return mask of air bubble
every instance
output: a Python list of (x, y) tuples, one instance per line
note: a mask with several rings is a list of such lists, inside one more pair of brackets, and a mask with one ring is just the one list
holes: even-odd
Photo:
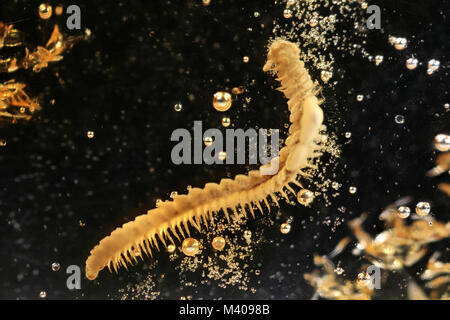
[(396, 38), (394, 45), (394, 47), (398, 50), (404, 50), (406, 48), (407, 44), (407, 39), (405, 38)]
[(49, 19), (52, 15), (52, 6), (46, 3), (41, 3), (43, 4), (40, 4), (38, 9), (40, 18), (45, 20)]
[(437, 135), (436, 135), (434, 140), (436, 149), (442, 152), (446, 152), (450, 150), (450, 136), (445, 134), (439, 134)]
[(232, 88), (232, 94), (236, 95), (240, 95), (240, 94), (244, 93), (245, 89), (243, 86), (238, 86), (240, 87), (236, 87)]
[(59, 16), (63, 14), (63, 6), (59, 5), (55, 7), (55, 14)]
[(428, 68), (432, 70), (434, 72), (438, 70), (440, 65), (440, 61), (435, 59), (431, 59), (428, 63)]
[(314, 18), (314, 17), (310, 19), (309, 24), (311, 27), (315, 27), (318, 23), (318, 22), (317, 18)]
[(297, 195), (297, 199), (299, 203), (305, 206), (309, 205), (313, 200), (314, 199), (314, 195), (311, 191), (306, 189), (303, 189), (299, 191)]
[(218, 236), (214, 238), (211, 243), (213, 248), (216, 250), (221, 251), (225, 246), (226, 242), (224, 238), (220, 236)]
[(410, 208), (406, 206), (401, 206), (397, 209), (397, 213), (400, 218), (404, 219), (409, 217), (410, 213)]
[(212, 137), (206, 136), (204, 139), (204, 144), (207, 146), (209, 146), (213, 144), (213, 140)]
[(222, 161), (224, 161), (226, 158), (226, 152), (224, 151), (220, 151), (218, 154), (218, 159)]
[(291, 228), (291, 225), (288, 223), (282, 223), (280, 227), (280, 230), (282, 234), (286, 234), (290, 232)]
[(377, 55), (375, 58), (375, 62), (377, 66), (381, 64), (383, 62), (384, 58), (382, 55)]
[(176, 112), (180, 112), (181, 111), (183, 107), (182, 104), (178, 103), (174, 105), (174, 109)]
[(214, 94), (213, 99), (213, 105), (216, 110), (222, 112), (229, 110), (232, 104), (232, 99), (231, 94), (227, 92), (219, 91)]
[(51, 266), (53, 271), (59, 271), (60, 269), (60, 264), (57, 262), (53, 262)]
[(321, 72), (321, 78), (324, 83), (327, 83), (331, 78), (333, 74), (333, 73), (329, 71), (324, 70), (322, 71)]
[(429, 214), (430, 212), (430, 208), (431, 208), (429, 203), (427, 202), (420, 202), (418, 203), (417, 203), (415, 211), (420, 216), (425, 216)]
[(230, 126), (231, 122), (231, 119), (228, 117), (223, 117), (222, 120), (222, 126), (224, 127), (226, 127)]
[(292, 17), (292, 10), (286, 8), (283, 12), (283, 14), (284, 18), (289, 19)]
[(183, 241), (182, 246), (182, 250), (185, 255), (190, 256), (195, 256), (199, 251), (199, 241), (193, 238), (187, 238)]
[(407, 58), (406, 65), (407, 69), (412, 70), (413, 70), (417, 67), (418, 63), (418, 60), (415, 58), (409, 58), (408, 60)]
[(398, 124), (403, 124), (405, 121), (405, 117), (402, 115), (396, 115), (395, 118), (395, 122)]

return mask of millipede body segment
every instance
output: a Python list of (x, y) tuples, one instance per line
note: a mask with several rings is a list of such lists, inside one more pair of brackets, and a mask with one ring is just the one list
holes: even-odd
[(166, 245), (174, 242), (174, 238), (179, 241), (190, 233), (189, 226), (200, 230), (209, 224), (214, 225), (213, 215), (222, 212), (229, 221), (229, 210), (237, 215), (240, 210), (246, 217), (249, 212), (253, 217), (256, 209), (263, 212), (262, 203), (270, 209), (269, 198), (277, 204), (277, 193), (288, 199), (287, 190), (293, 192), (292, 184), (302, 187), (299, 180), (308, 174), (304, 171), (314, 167), (313, 160), (321, 155), (323, 136), (323, 114), (319, 100), (316, 96), (318, 92), (317, 85), (313, 82), (299, 57), (300, 51), (296, 44), (281, 39), (271, 42), (266, 63), (262, 70), (274, 72), (282, 86), (278, 90), (283, 92), (288, 100), (291, 124), (285, 146), (279, 151), (279, 157), (271, 161), (278, 161), (279, 171), (273, 175), (260, 174), (263, 167), (258, 170), (252, 170), (246, 175), (238, 175), (233, 179), (223, 179), (218, 183), (208, 183), (202, 188), (191, 188), (187, 195), (179, 195), (172, 201), (166, 201), (157, 207), (116, 229), (92, 249), (86, 263), (86, 277), (92, 281), (104, 267), (116, 270), (122, 266), (127, 269), (127, 265), (137, 261), (135, 250), (151, 255), (153, 250), (161, 244)]

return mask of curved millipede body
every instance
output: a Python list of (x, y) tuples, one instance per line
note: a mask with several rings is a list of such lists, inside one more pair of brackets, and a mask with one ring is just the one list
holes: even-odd
[(318, 91), (299, 57), (300, 51), (297, 45), (288, 41), (279, 39), (272, 42), (269, 49), (267, 61), (263, 68), (264, 71), (274, 71), (282, 85), (278, 90), (282, 91), (288, 100), (291, 124), (285, 146), (280, 150), (278, 158), (271, 161), (278, 161), (279, 171), (274, 175), (262, 175), (261, 170), (254, 170), (245, 175), (238, 175), (233, 179), (223, 179), (218, 183), (208, 183), (202, 188), (192, 188), (187, 195), (179, 195), (172, 201), (168, 201), (116, 229), (93, 248), (86, 262), (86, 277), (91, 280), (96, 278), (100, 270), (106, 267), (116, 270), (121, 266), (126, 267), (136, 261), (135, 249), (152, 256), (152, 250), (162, 244), (171, 243), (176, 239), (180, 240), (189, 234), (189, 225), (201, 231), (202, 225), (214, 224), (213, 215), (222, 211), (229, 220), (229, 210), (236, 214), (240, 209), (246, 216), (249, 212), (253, 215), (256, 208), (262, 212), (262, 202), (270, 209), (268, 198), (277, 203), (276, 193), (280, 194), (287, 198), (286, 190), (293, 191), (291, 184), (301, 185), (298, 179), (307, 175), (303, 170), (314, 167), (312, 160), (320, 155), (323, 125), (323, 113), (316, 95)]

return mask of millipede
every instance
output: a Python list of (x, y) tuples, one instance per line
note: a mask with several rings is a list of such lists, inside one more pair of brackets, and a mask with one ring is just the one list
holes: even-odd
[(289, 117), (290, 125), (287, 138), (277, 157), (271, 160), (278, 162), (279, 170), (275, 175), (266, 175), (261, 173), (268, 165), (261, 166), (258, 170), (250, 170), (247, 175), (238, 175), (233, 179), (223, 179), (218, 183), (206, 183), (203, 188), (191, 188), (187, 195), (179, 195), (171, 201), (166, 201), (144, 214), (116, 229), (108, 236), (102, 239), (91, 251), (86, 263), (85, 276), (91, 280), (96, 279), (100, 271), (106, 267), (117, 272), (120, 267), (128, 268), (128, 266), (138, 262), (134, 251), (139, 250), (152, 258), (152, 251), (159, 248), (160, 244), (167, 246), (190, 235), (190, 226), (200, 231), (205, 227), (214, 226), (214, 215), (223, 213), (228, 221), (230, 213), (236, 215), (241, 211), (246, 218), (250, 214), (255, 218), (255, 211), (263, 212), (263, 204), (271, 211), (271, 202), (278, 206), (277, 196), (280, 195), (289, 201), (288, 192), (295, 193), (294, 186), (302, 188), (302, 180), (311, 176), (311, 170), (317, 169), (316, 159), (322, 155), (327, 138), (323, 112), (321, 106), (322, 100), (318, 98), (319, 86), (313, 81), (300, 58), (300, 50), (297, 44), (283, 39), (275, 39), (270, 44), (266, 61), (262, 71), (274, 73), (281, 85), (277, 90), (283, 92), (288, 101)]

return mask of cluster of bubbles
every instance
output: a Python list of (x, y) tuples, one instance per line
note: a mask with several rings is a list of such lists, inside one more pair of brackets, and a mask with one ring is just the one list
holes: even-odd
[(381, 55), (377, 55), (376, 57), (375, 55), (375, 62), (377, 66), (381, 64), (383, 62), (384, 58), (385, 57)]
[[(253, 267), (251, 262), (254, 258), (254, 250), (259, 247), (264, 239), (262, 232), (268, 226), (273, 226), (273, 221), (268, 217), (262, 217), (253, 233), (245, 227), (245, 216), (239, 209), (238, 216), (233, 215), (229, 221), (222, 217), (214, 217), (214, 227), (204, 234), (206, 241), (210, 243), (212, 252), (203, 244), (203, 240), (190, 238), (184, 240), (178, 252), (176, 245), (171, 243), (167, 247), (170, 261), (174, 262), (178, 261), (175, 268), (179, 273), (180, 286), (185, 287), (196, 287), (200, 285), (211, 286), (211, 280), (220, 288), (225, 288), (236, 285), (239, 290), (245, 291), (249, 290), (253, 293), (257, 291), (251, 284), (252, 279), (251, 275), (260, 275), (260, 270)], [(157, 289), (165, 277), (159, 273), (150, 273), (136, 285), (128, 285), (126, 289), (118, 291), (123, 294), (121, 299), (136, 298), (155, 299), (162, 294)], [(193, 279), (191, 275), (199, 271), (200, 280)], [(193, 299), (192, 295), (179, 297), (183, 300)], [(159, 264), (155, 262), (149, 265), (150, 271)], [(246, 244), (241, 243), (239, 239), (244, 239)]]
[[(39, 17), (44, 20), (46, 20), (50, 19), (53, 13), (53, 8), (50, 4), (46, 3), (43, 3), (39, 5), (38, 10)], [(59, 5), (55, 7), (55, 11), (54, 11), (56, 15), (62, 15), (63, 11), (63, 7), (60, 5)]]
[[(389, 43), (395, 47), (395, 49), (400, 50), (398, 51), (404, 50), (407, 46), (408, 42), (406, 38), (401, 37), (389, 36)], [(436, 59), (432, 59), (428, 61), (428, 65), (427, 72), (430, 75), (437, 71), (439, 69), (440, 65), (440, 61)], [(418, 59), (414, 57), (411, 57), (406, 60), (406, 65), (407, 69), (412, 70), (416, 69), (419, 64), (419, 63)]]
[(429, 59), (427, 73), (431, 75), (432, 74), (438, 70), (440, 66), (440, 61), (435, 59), (431, 59), (430, 61)]
[[(285, 0), (286, 6), (283, 11), (281, 19), (289, 19), (294, 25), (291, 31), (282, 28), (278, 24), (274, 30), (274, 34), (305, 40), (300, 42), (306, 46), (302, 50), (302, 59), (306, 62), (312, 61), (320, 71), (320, 78), (326, 85), (333, 77), (333, 57), (317, 54), (320, 49), (326, 49), (335, 42), (337, 35), (329, 38), (324, 37), (326, 31), (334, 31), (334, 23), (339, 19), (346, 18), (332, 14), (323, 16), (315, 14), (313, 9), (319, 6), (319, 1), (307, 1)], [(246, 90), (242, 87), (235, 87), (229, 92), (221, 90), (213, 94), (212, 105), (217, 112), (226, 112), (232, 107), (233, 101), (232, 95), (242, 94)], [(200, 254), (203, 243), (193, 238), (187, 238), (182, 242), (181, 252), (189, 258)], [(216, 234), (210, 234), (207, 241), (210, 242), (212, 248), (217, 251), (222, 251), (227, 244), (225, 238)], [(313, 202), (315, 194), (309, 190), (303, 189), (297, 193), (297, 199), (300, 204), (307, 206)], [(408, 42), (406, 38), (396, 37), (390, 37), (389, 40), (396, 50), (404, 50), (407, 46)], [(436, 148), (442, 151), (449, 148), (449, 140), (447, 135), (438, 135), (435, 140)], [(428, 202), (419, 202), (416, 206), (416, 213), (420, 216), (427, 216), (431, 210)], [(287, 234), (292, 230), (291, 221), (289, 220), (280, 224), (280, 233)], [(412, 57), (406, 60), (406, 67), (410, 70), (415, 69), (419, 63), (416, 58)], [(398, 208), (398, 215), (403, 218), (407, 218), (411, 212), (409, 207), (403, 206)], [(251, 230), (239, 231), (239, 237), (243, 237), (249, 244), (252, 240), (252, 234)], [(439, 69), (439, 61), (434, 59), (429, 61), (428, 68), (434, 72)], [(221, 121), (222, 127), (228, 127), (232, 124), (230, 117), (224, 116)], [(384, 55), (376, 55), (374, 59), (376, 66), (384, 62)], [(227, 236), (228, 246), (221, 254), (228, 251), (234, 244), (233, 239)], [(204, 137), (204, 143), (207, 147), (213, 144), (213, 137)], [(170, 253), (175, 253), (177, 247), (173, 244), (169, 244), (166, 249)], [(395, 123), (404, 123), (404, 117), (398, 114), (395, 118)], [(183, 107), (180, 102), (174, 105), (175, 112), (181, 111)], [(357, 188), (351, 185), (348, 190), (350, 194), (356, 194)], [(337, 182), (332, 182), (332, 188), (337, 190), (342, 186)], [(364, 95), (358, 94), (355, 99), (359, 102), (364, 101)], [(226, 152), (220, 152), (218, 156), (223, 161), (226, 157)], [(249, 63), (250, 57), (245, 55), (242, 59), (243, 63)], [(350, 40), (346, 40), (344, 35), (340, 42), (349, 44)], [(334, 5), (339, 2), (325, 0), (324, 2)], [(340, 274), (345, 271), (338, 267), (335, 272)], [(209, 5), (211, 0), (203, 0), (203, 5)], [(361, 6), (364, 10), (368, 5), (364, 1)], [(348, 46), (342, 46), (339, 50), (348, 50)], [(255, 230), (253, 242), (255, 242), (258, 234)], [(349, 139), (352, 133), (348, 132), (344, 136)], [(254, 17), (260, 17), (259, 12), (255, 12)], [(318, 44), (313, 46), (308, 47), (311, 43)], [(294, 17), (301, 17), (301, 19), (291, 19)], [(183, 258), (191, 261), (196, 259)], [(304, 22), (297, 23), (296, 20), (300, 20)], [(363, 56), (367, 57), (366, 52)]]
[[(229, 92), (225, 91), (219, 91), (213, 94), (212, 104), (215, 110), (221, 112), (226, 112), (231, 108), (232, 104), (232, 96)], [(232, 93), (236, 95), (240, 95), (245, 91), (244, 87), (241, 86), (232, 88)], [(181, 112), (184, 106), (180, 103), (176, 103), (173, 108), (177, 112)], [(228, 117), (224, 117), (222, 123), (226, 128), (231, 122)], [(248, 62), (248, 57), (244, 57), (244, 62)]]
[(286, 6), (284, 10), (283, 11), (283, 17), (287, 19), (288, 19), (292, 18), (293, 14), (293, 12), (291, 8), (294, 5), (296, 1), (294, 0), (287, 0), (286, 2)]
[[(417, 215), (422, 217), (426, 216), (430, 213), (431, 209), (430, 203), (421, 201), (416, 204), (415, 211)], [(397, 208), (397, 213), (400, 218), (405, 219), (409, 217), (411, 212), (410, 208), (407, 206), (401, 206)]]
[[(198, 240), (190, 237), (183, 240), (181, 247), (181, 251), (187, 256), (195, 256), (201, 252), (200, 248), (200, 244)], [(211, 240), (211, 245), (215, 250), (220, 251), (224, 249), (226, 245), (226, 241), (224, 237), (220, 236), (216, 236)], [(246, 230), (242, 233), (245, 240), (250, 241), (252, 234), (250, 230)], [(167, 247), (167, 252), (171, 253), (175, 252), (176, 248), (175, 244), (169, 244)], [(285, 224), (289, 225), (289, 229), (286, 233), (290, 232), (290, 226), (289, 222)]]
[(333, 74), (331, 71), (323, 70), (321, 72), (321, 80), (325, 83), (326, 83), (332, 78)]

